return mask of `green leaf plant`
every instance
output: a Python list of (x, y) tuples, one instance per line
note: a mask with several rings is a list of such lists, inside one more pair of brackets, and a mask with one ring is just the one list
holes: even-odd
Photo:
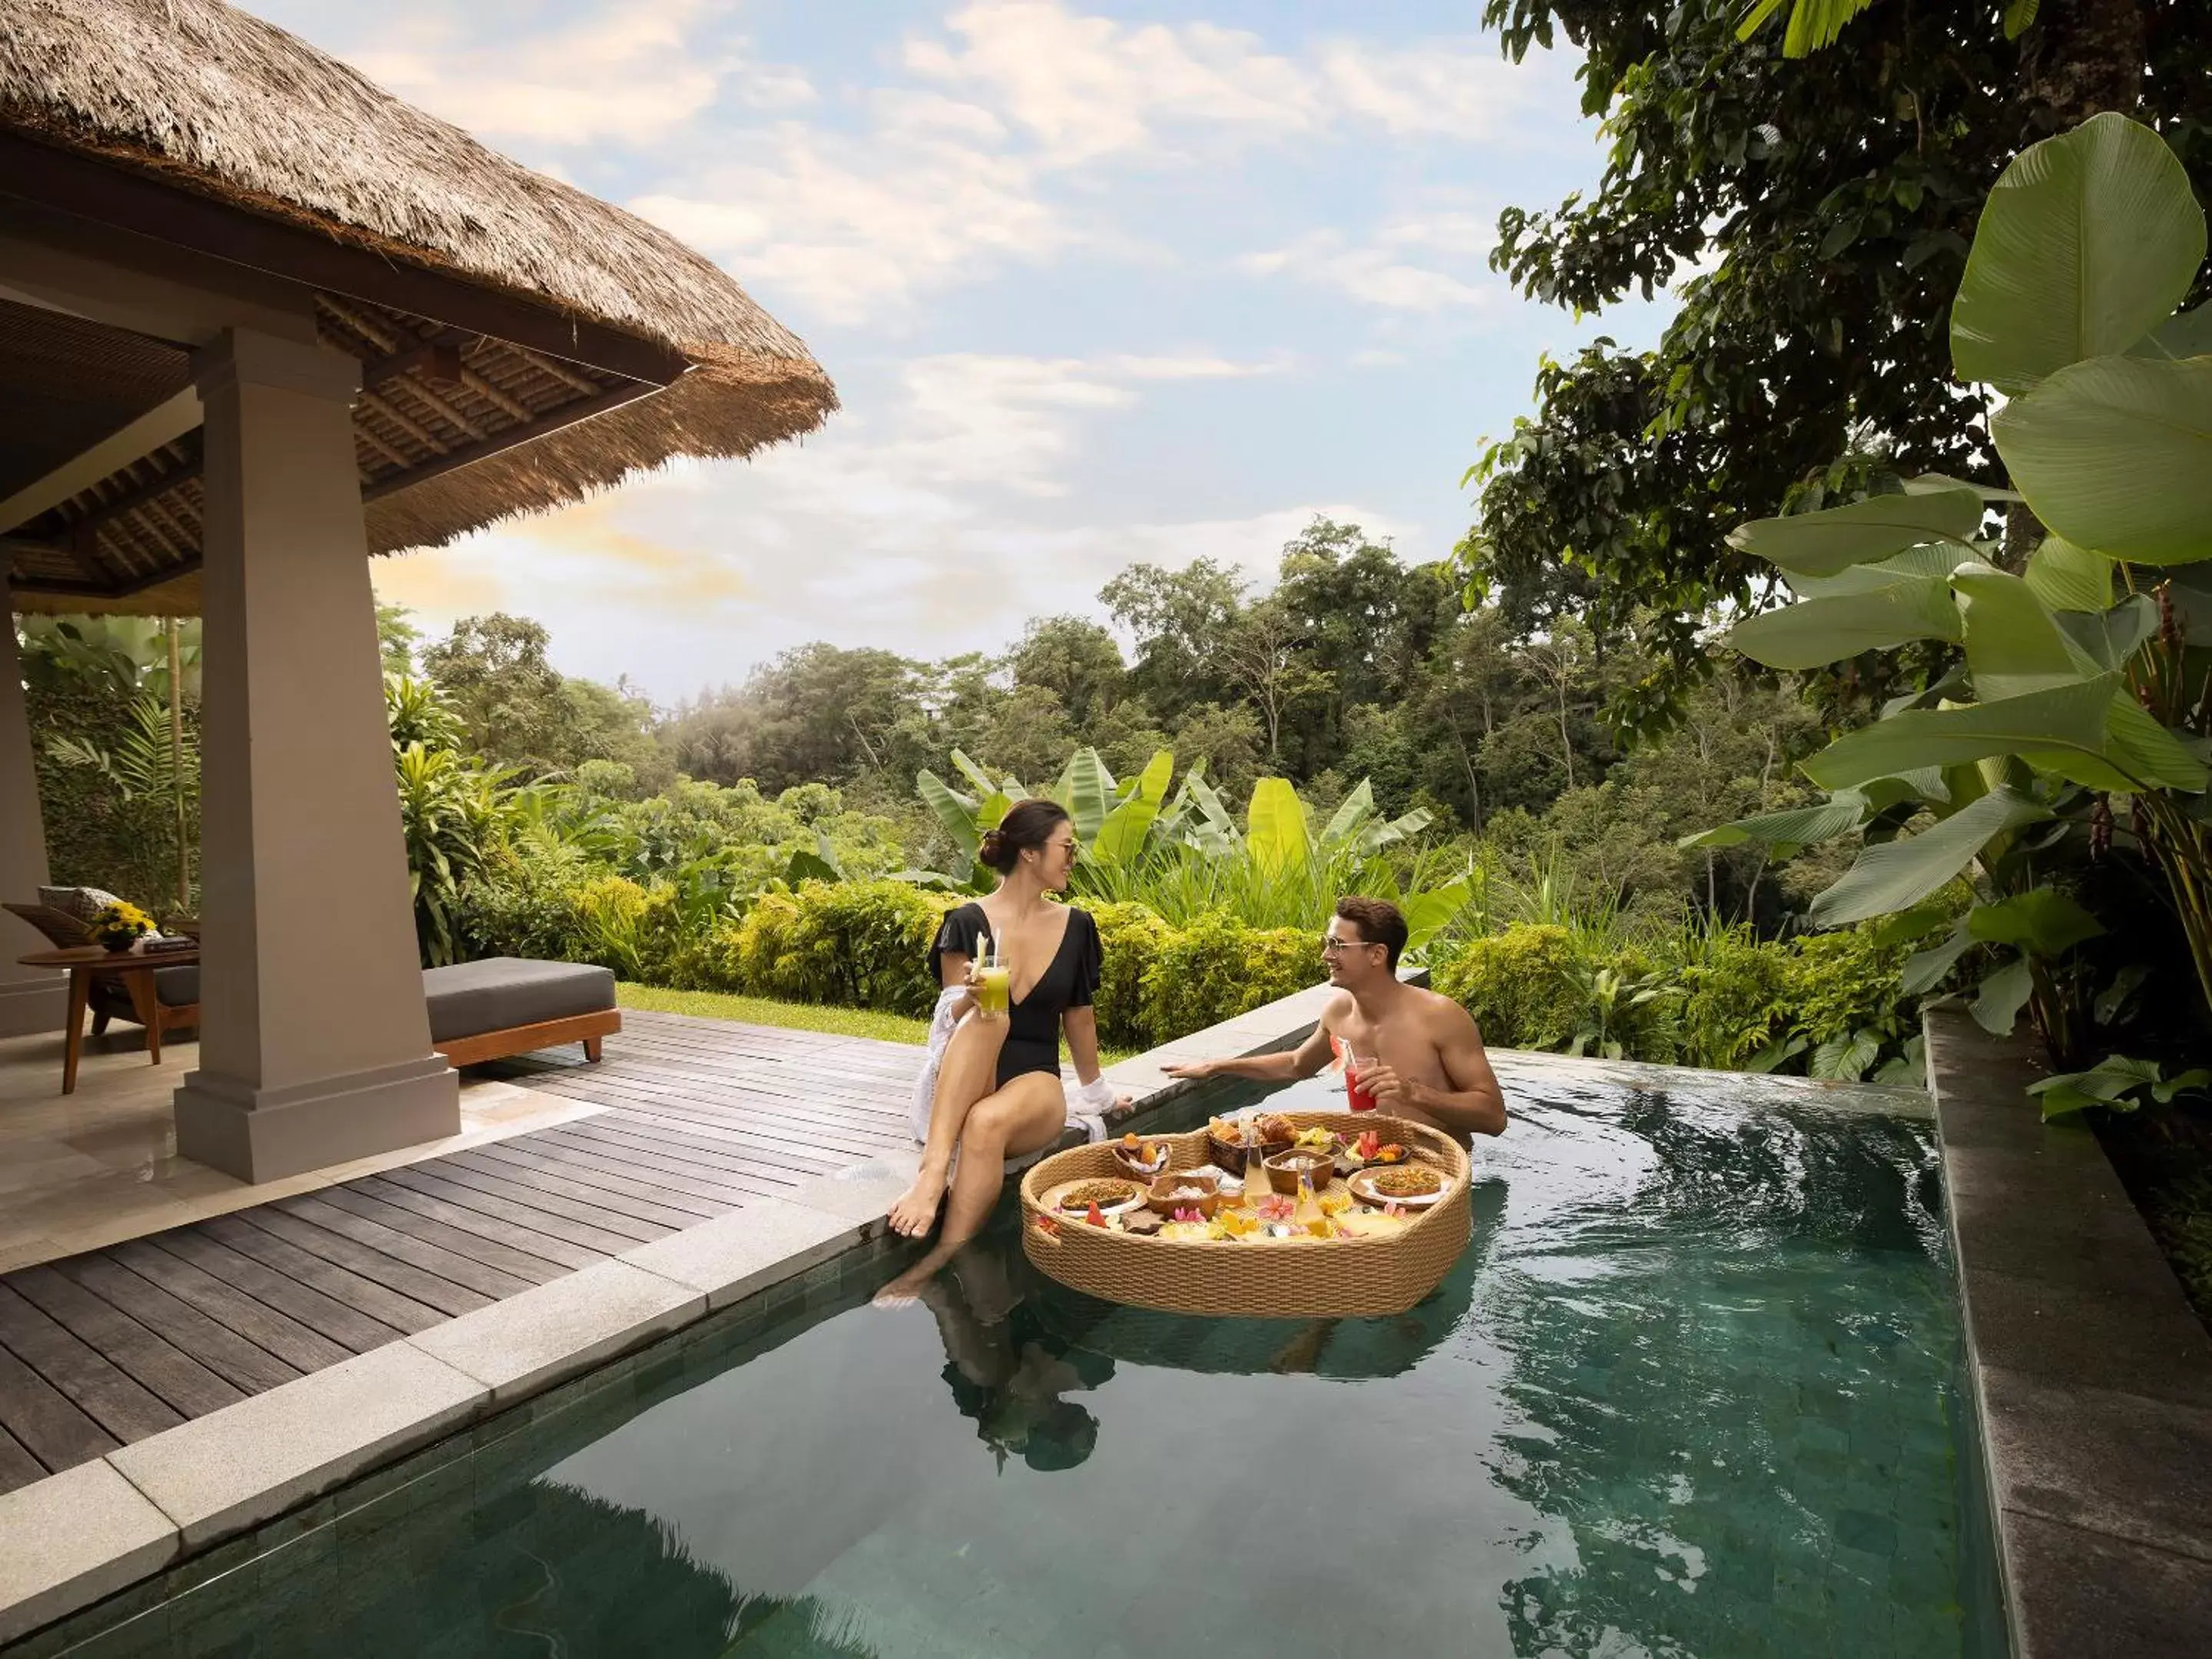
[[(2206, 256), (2205, 216), (2172, 151), (2150, 130), (2111, 112), (2027, 149), (2008, 167), (1984, 210), (1951, 318), (1955, 370), (2004, 394), (1990, 433), (2017, 494), (1928, 477), (1891, 494), (1741, 526), (1733, 544), (1770, 562), (1795, 602), (1736, 623), (1725, 643), (1769, 667), (1796, 672), (1928, 641), (1960, 659), (1948, 675), (1809, 757), (1802, 769), (1830, 795), (1822, 805), (1744, 819), (1686, 839), (1686, 846), (1760, 842), (1784, 849), (1856, 832), (1864, 842), (1849, 872), (1814, 901), (1811, 919), (1824, 927), (1887, 917), (1937, 939), (1907, 962), (1907, 992), (1933, 991), (1969, 960), (1980, 965), (1971, 1011), (1988, 1030), (2008, 1032), (2027, 1006), (2057, 1055), (2079, 1054), (2092, 1011), (2059, 992), (2058, 967), (2106, 927), (2053, 880), (2069, 856), (2110, 857), (2117, 840), (2154, 870), (2189, 944), (2201, 995), (2212, 1007), (2212, 585), (2187, 568), (2212, 556), (2212, 319), (2174, 313)], [(2016, 574), (1979, 533), (1985, 507), (2019, 501), (2047, 533)], [(2112, 1062), (2041, 1085), (2046, 1112), (2119, 1102), (2127, 1092)], [(1930, 909), (1930, 899), (1963, 880), (1970, 903)]]

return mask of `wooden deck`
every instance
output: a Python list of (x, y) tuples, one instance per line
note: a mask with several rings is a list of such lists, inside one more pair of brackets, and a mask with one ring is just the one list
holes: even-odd
[(609, 1108), (602, 1114), (0, 1276), (0, 1492), (26, 1484), (256, 1393), (822, 1175), (911, 1146), (906, 1111), (921, 1051), (902, 1045), (629, 1011), (598, 1066), (569, 1052), (523, 1057), (486, 1070)]

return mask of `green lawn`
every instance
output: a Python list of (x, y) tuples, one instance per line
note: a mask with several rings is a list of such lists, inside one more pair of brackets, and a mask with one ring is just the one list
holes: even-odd
[[(628, 982), (618, 983), (618, 1001), (625, 1007), (921, 1045), (927, 1041), (928, 1021), (879, 1012), (719, 993), (675, 990)], [(1137, 1052), (1102, 1047), (1101, 1064), (1111, 1066)]]
[(927, 1021), (879, 1012), (716, 993), (675, 990), (624, 982), (618, 985), (618, 1001), (624, 1007), (817, 1031), (919, 1045), (927, 1042)]

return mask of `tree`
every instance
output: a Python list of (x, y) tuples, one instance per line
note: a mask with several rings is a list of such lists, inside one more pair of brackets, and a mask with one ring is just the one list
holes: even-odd
[(1067, 717), (1079, 727), (1088, 729), (1119, 702), (1127, 671), (1119, 647), (1107, 629), (1085, 618), (1064, 616), (1031, 620), (1024, 636), (1006, 659), (1018, 691), (1034, 687), (1054, 693)]
[(375, 606), (376, 627), (385, 672), (408, 677), (415, 672), (415, 654), (421, 647), (423, 637), (410, 611), (403, 605), (379, 601)]
[(2130, 110), (2163, 132), (2204, 195), (2212, 188), (2212, 10), (2182, 0), (2049, 0), (2016, 43), (2005, 39), (1994, 8), (1874, 3), (1826, 50), (1785, 59), (1771, 32), (1740, 42), (1742, 0), (1491, 0), (1485, 13), (1515, 58), (1564, 34), (1583, 51), (1583, 111), (1606, 118), (1615, 142), (1598, 188), (1547, 213), (1507, 210), (1492, 263), (1532, 297), (1595, 313), (1638, 291), (1646, 298), (1703, 265), (1680, 289), (1682, 307), (1654, 352), (1626, 352), (1603, 340), (1539, 376), (1539, 412), (1477, 460), (1479, 522), (1458, 553), (1474, 585), (1539, 617), (1579, 603), (1603, 644), (1625, 631), (1639, 607), (1659, 613), (1646, 632), (1657, 672), (1616, 697), (1615, 715), (1632, 726), (1663, 723), (1709, 664), (1698, 621), (1714, 604), (1753, 605), (1770, 593), (1767, 568), (1727, 543), (1733, 525), (1789, 506), (1801, 486), (1851, 451), (1877, 451), (1895, 469), (2002, 482), (2002, 465), (1986, 442), (1984, 400), (1951, 380), (1944, 325), (1981, 204), (2004, 162), (2030, 142), (2107, 107)]
[(1134, 638), (1137, 656), (1129, 680), (1160, 715), (1172, 721), (1199, 703), (1221, 701), (1229, 689), (1218, 666), (1218, 647), (1242, 612), (1245, 582), (1231, 570), (1202, 557), (1174, 572), (1146, 563), (1133, 564), (1108, 583), (1099, 595), (1111, 614)]
[(1325, 677), (1304, 665), (1300, 659), (1301, 631), (1298, 622), (1278, 595), (1272, 595), (1247, 609), (1227, 632), (1220, 647), (1231, 679), (1251, 701), (1264, 724), (1267, 755), (1271, 763), (1280, 763), (1282, 720), (1291, 701), (1303, 692), (1326, 684)]

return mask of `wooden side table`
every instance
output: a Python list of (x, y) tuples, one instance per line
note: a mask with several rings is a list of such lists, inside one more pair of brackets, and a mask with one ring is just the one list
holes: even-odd
[(197, 965), (201, 958), (198, 946), (147, 954), (112, 952), (95, 945), (37, 952), (18, 958), (21, 965), (66, 969), (70, 975), (63, 1095), (72, 1093), (76, 1086), (91, 982), (98, 975), (120, 976), (145, 1033), (145, 1046), (152, 1064), (161, 1063), (161, 1040), (166, 1011), (156, 995), (154, 975), (158, 969)]

